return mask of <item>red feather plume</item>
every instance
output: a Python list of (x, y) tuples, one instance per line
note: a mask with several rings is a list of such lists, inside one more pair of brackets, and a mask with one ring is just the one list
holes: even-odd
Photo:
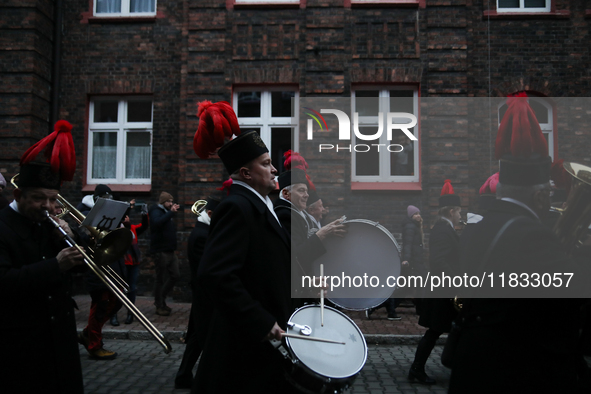
[(441, 192), (441, 195), (454, 194), (454, 192), (453, 188), (451, 184), (451, 180), (447, 179), (443, 182), (445, 182)]
[(239, 136), (240, 130), (236, 115), (229, 103), (222, 101), (215, 103), (206, 100), (199, 103), (197, 113), (199, 120), (198, 128), (194, 136), (193, 145), (194, 151), (200, 158), (205, 159), (209, 158), (215, 151), (223, 145), (226, 138), (231, 139), (233, 135)]
[(482, 186), (479, 191), (479, 194), (496, 194), (496, 188), (499, 181), (499, 173), (497, 172), (488, 178), (487, 180)]
[(232, 186), (233, 182), (232, 178), (227, 179), (229, 180), (224, 181), (221, 187), (215, 189), (221, 191), (226, 190), (227, 194), (228, 195), (229, 195), (231, 184)]
[(71, 132), (72, 126), (67, 120), (58, 120), (54, 126), (54, 132), (53, 132), (29, 148), (22, 156), (20, 162), (21, 167), (31, 162), (45, 149), (45, 153), (46, 161), (50, 163), (53, 172), (60, 173), (61, 181), (72, 181), (76, 165), (75, 150)]
[(513, 96), (510, 96), (507, 100), (508, 108), (502, 120), (498, 130), (495, 147), (495, 157), (499, 159), (506, 154), (510, 154), (515, 157), (529, 158), (533, 154), (537, 153), (543, 156), (547, 156), (548, 152), (547, 144), (534, 113), (527, 101), (527, 96), (523, 91)]
[(293, 168), (297, 168), (305, 171), (309, 168), (308, 164), (304, 158), (298, 152), (294, 152), (291, 150), (289, 150), (284, 153), (285, 162), (284, 160), (284, 166), (286, 170), (290, 170)]

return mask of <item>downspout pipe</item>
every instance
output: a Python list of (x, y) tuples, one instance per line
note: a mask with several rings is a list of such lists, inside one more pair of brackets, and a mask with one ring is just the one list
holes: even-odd
[(49, 133), (53, 132), (53, 125), (57, 122), (59, 114), (60, 103), (61, 71), (62, 34), (63, 22), (63, 0), (56, 0), (54, 17), (55, 23), (53, 42), (54, 42), (53, 49), (51, 91), (51, 107), (49, 117)]

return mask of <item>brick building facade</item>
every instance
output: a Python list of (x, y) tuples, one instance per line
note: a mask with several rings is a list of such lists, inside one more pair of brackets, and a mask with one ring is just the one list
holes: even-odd
[[(409, 91), (419, 109), (421, 99), (441, 97), (502, 97), (522, 89), (537, 97), (583, 97), (591, 95), (591, 79), (589, 46), (591, 1), (545, 0), (546, 10), (519, 9), (506, 12), (493, 1), (475, 0), (278, 0), (271, 2), (244, 0), (187, 0), (176, 2), (157, 2), (153, 12), (105, 15), (95, 9), (100, 0), (8, 0), (0, 8), (0, 139), (0, 171), (9, 179), (18, 169), (18, 159), (27, 147), (47, 134), (55, 120), (65, 118), (73, 124), (78, 163), (75, 181), (65, 186), (62, 194), (75, 204), (98, 183), (108, 183), (122, 198), (155, 203), (161, 190), (169, 191), (184, 208), (177, 220), (183, 276), (188, 279), (184, 242), (196, 219), (189, 209), (193, 202), (214, 192), (227, 177), (219, 159), (200, 160), (192, 150), (192, 139), (197, 126), (197, 102), (226, 100), (233, 104), (244, 128), (258, 128), (270, 144), (286, 140), (281, 130), (295, 130), (295, 144), (310, 163), (310, 172), (333, 218), (342, 216), (378, 221), (397, 236), (408, 204), (417, 205), (429, 220), (437, 211), (437, 198), (445, 179), (451, 179), (457, 193), (463, 197), (464, 211), (475, 208), (479, 187), (498, 167), (492, 156), (496, 129), (487, 124), (455, 122), (444, 110), (436, 127), (424, 121), (417, 132), (417, 162), (408, 178), (383, 178), (379, 182), (367, 181), (357, 173), (351, 156), (322, 155), (305, 141), (305, 115), (300, 111), (296, 123), (274, 124), (273, 102), (284, 97), (308, 98), (351, 97), (374, 91), (391, 95)], [(551, 118), (549, 136), (554, 157), (588, 164), (591, 130), (569, 128), (554, 99), (545, 101)], [(247, 113), (258, 99), (263, 119), (266, 105), (271, 109), (271, 123), (252, 124), (239, 113), (241, 101)], [(151, 263), (147, 257), (142, 274), (140, 292), (150, 293)], [(122, 112), (137, 123), (118, 125), (108, 114)], [(93, 159), (128, 160), (98, 170)], [(175, 291), (175, 297), (188, 299), (185, 279)], [(145, 106), (151, 103), (153, 111), (146, 119)], [(106, 174), (116, 182), (99, 182)]]

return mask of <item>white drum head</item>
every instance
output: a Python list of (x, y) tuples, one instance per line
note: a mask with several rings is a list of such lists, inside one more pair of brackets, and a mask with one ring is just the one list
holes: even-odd
[(344, 238), (334, 237), (329, 237), (323, 240), (327, 252), (314, 261), (315, 275), (319, 275), (318, 266), (324, 263), (324, 275), (338, 277), (342, 285), (331, 290), (331, 282), (337, 283), (335, 278), (328, 278), (329, 289), (327, 298), (336, 305), (351, 310), (363, 310), (378, 306), (391, 297), (396, 287), (388, 286), (388, 277), (392, 276), (397, 278), (401, 271), (401, 264), (399, 248), (394, 238), (389, 231), (379, 224), (368, 220), (358, 219), (346, 221), (348, 231)]
[[(334, 379), (341, 378), (346, 378), (356, 375), (364, 366), (367, 356), (367, 345), (361, 332), (352, 320), (340, 312), (330, 307), (324, 307), (324, 326), (321, 325), (321, 312), (319, 305), (309, 305), (298, 309), (291, 317), (289, 321), (301, 325), (307, 325), (313, 329), (310, 336), (342, 342), (346, 345), (328, 343), (292, 338), (286, 338), (287, 344), (298, 360), (311, 370), (320, 375)], [(288, 328), (288, 333), (295, 334), (300, 334), (300, 330), (296, 328)]]

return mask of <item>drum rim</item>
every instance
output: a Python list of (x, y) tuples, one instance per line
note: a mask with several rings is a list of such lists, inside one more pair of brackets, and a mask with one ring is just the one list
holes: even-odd
[[(356, 328), (359, 333), (363, 343), (364, 347), (364, 352), (363, 361), (361, 365), (357, 371), (345, 377), (334, 378), (333, 376), (328, 378), (335, 379), (348, 379), (353, 377), (360, 373), (360, 372), (364, 367), (366, 363), (368, 354), (368, 347), (363, 333), (357, 324), (348, 316), (335, 308), (330, 307), (325, 305), (324, 308), (336, 312), (344, 317)], [(313, 307), (320, 308), (320, 304), (308, 304), (310, 305), (305, 305), (295, 310), (290, 317), (288, 321), (292, 321), (293, 316), (298, 312), (304, 309)], [(295, 358), (309, 370), (319, 376), (326, 377), (326, 376), (320, 374), (311, 368), (303, 361), (298, 357)], [(292, 347), (290, 342), (290, 338), (286, 337), (285, 339), (288, 349), (290, 353), (295, 356), (295, 352)]]
[[(343, 221), (343, 224), (352, 223), (362, 223), (371, 225), (378, 228), (388, 236), (392, 241), (397, 249), (400, 261), (402, 261), (401, 250), (400, 246), (390, 231), (378, 222), (376, 222), (366, 219), (351, 219)], [(327, 297), (327, 299), (337, 306), (346, 310), (353, 311), (364, 311), (369, 309), (374, 308), (380, 305), (394, 294), (395, 288), (388, 298), (382, 299), (377, 304), (362, 308), (356, 308), (348, 306), (343, 305), (339, 302), (335, 302), (335, 299), (330, 297)], [(340, 298), (336, 299), (337, 300), (342, 299)]]

